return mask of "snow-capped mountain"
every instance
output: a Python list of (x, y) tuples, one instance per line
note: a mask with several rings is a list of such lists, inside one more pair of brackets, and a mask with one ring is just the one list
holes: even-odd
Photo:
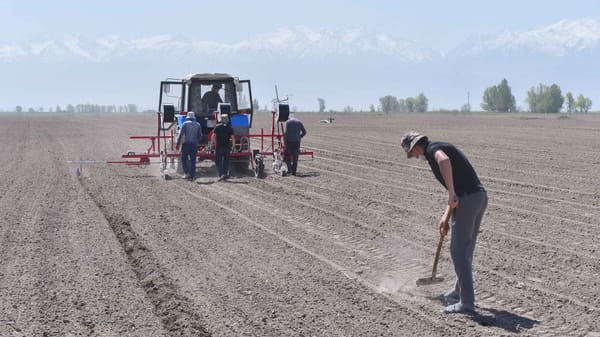
[(600, 43), (600, 21), (587, 18), (580, 20), (563, 20), (551, 25), (522, 32), (515, 32), (505, 31), (497, 35), (484, 37), (475, 37), (470, 39), (453, 50), (453, 53), (460, 55), (476, 55), (484, 53), (497, 52), (513, 54), (526, 52), (529, 53), (541, 54), (552, 57), (558, 57), (570, 54), (589, 52), (597, 50)]
[[(281, 28), (270, 33), (240, 41), (217, 41), (196, 36), (162, 35), (129, 38), (114, 34), (97, 37), (75, 35), (45, 40), (0, 42), (0, 71), (13, 85), (2, 93), (1, 101), (26, 105), (32, 98), (30, 85), (37, 85), (36, 105), (92, 102), (101, 104), (120, 102), (152, 106), (158, 81), (168, 77), (180, 78), (191, 72), (227, 72), (253, 81), (253, 91), (261, 104), (270, 101), (276, 84), (286, 93), (292, 94), (292, 102), (301, 110), (317, 110), (317, 98), (325, 98), (328, 109), (341, 109), (347, 106), (367, 110), (371, 104), (377, 106), (379, 97), (390, 95), (405, 98), (424, 93), (429, 99), (431, 109), (457, 109), (467, 102), (467, 96), (476, 110), (484, 90), (506, 78), (511, 86), (518, 105), (525, 108), (526, 91), (539, 84), (558, 84), (564, 91), (591, 97), (594, 111), (600, 104), (599, 84), (600, 72), (600, 20), (588, 19), (564, 20), (545, 26), (519, 32), (506, 31), (491, 35), (470, 37), (444, 55), (436, 51), (435, 46), (424, 46), (405, 37), (359, 29), (350, 30), (310, 29), (305, 27)], [(124, 90), (118, 90), (120, 81), (135, 83)], [(36, 82), (26, 80), (35, 77)]]
[(420, 63), (437, 58), (438, 54), (432, 50), (420, 46), (415, 42), (380, 33), (371, 33), (361, 29), (353, 30), (336, 30), (326, 29), (314, 30), (301, 28), (281, 28), (269, 34), (243, 41), (231, 43), (218, 42), (189, 37), (162, 35), (128, 39), (115, 35), (111, 35), (94, 38), (78, 36), (69, 36), (59, 40), (39, 41), (7, 44), (0, 41), (0, 61), (12, 61), (27, 57), (32, 58), (38, 57), (48, 60), (62, 60), (68, 57), (78, 58), (94, 62), (106, 62), (115, 58), (153, 54), (161, 58), (175, 58), (199, 56), (228, 57), (233, 58), (249, 54), (258, 56), (263, 55), (284, 56), (288, 58), (323, 57), (374, 55), (392, 56), (403, 62)]

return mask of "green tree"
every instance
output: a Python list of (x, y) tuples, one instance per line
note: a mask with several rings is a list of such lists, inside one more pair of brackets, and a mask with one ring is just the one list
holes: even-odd
[(487, 88), (484, 92), (482, 101), (481, 106), (484, 111), (499, 112), (512, 112), (516, 111), (516, 102), (510, 86), (508, 84), (507, 80), (503, 79), (500, 84)]
[(585, 98), (584, 112), (588, 113), (587, 112), (591, 109), (593, 103), (591, 99), (589, 98)]
[(21, 113), (23, 111), (23, 107), (19, 105), (18, 104), (15, 108), (15, 110), (17, 113)]
[(372, 103), (369, 107), (371, 113), (372, 111), (372, 113), (376, 112), (376, 108), (375, 107)]
[(497, 111), (496, 102), (497, 90), (497, 86), (491, 86), (493, 87), (488, 87), (484, 92), (482, 100), (481, 107), (484, 111), (488, 111), (490, 112)]
[(428, 100), (426, 96), (422, 93), (420, 93), (415, 99), (415, 104), (414, 108), (415, 112), (426, 112), (428, 108)]
[(317, 98), (319, 106), (319, 113), (323, 113), (324, 112), (326, 107), (325, 104), (325, 100), (322, 98)]
[(409, 97), (405, 99), (406, 111), (409, 112), (415, 112), (415, 98), (411, 97)]
[(591, 99), (587, 98), (580, 94), (577, 98), (575, 105), (579, 112), (586, 113), (591, 109), (592, 103)]
[(259, 110), (260, 108), (258, 100), (255, 97), (253, 100), (253, 109)]
[(401, 112), (407, 112), (406, 100), (404, 99), (398, 99), (398, 111)]
[(567, 92), (566, 95), (567, 112), (570, 113), (574, 112), (575, 106), (575, 100), (571, 92)]
[(508, 84), (507, 80), (503, 79), (497, 88), (497, 92), (496, 103), (497, 111), (502, 112), (514, 112), (516, 109), (515, 98), (512, 94), (511, 88)]
[(546, 99), (548, 103), (548, 108), (547, 112), (552, 113), (557, 113), (561, 110), (564, 103), (564, 97), (559, 86), (555, 84), (552, 84), (549, 89)]
[(531, 112), (540, 113), (557, 113), (561, 110), (564, 100), (559, 85), (553, 84), (549, 87), (540, 83), (538, 87), (532, 87), (528, 92), (526, 101), (528, 104)]
[(379, 99), (382, 112), (387, 113), (393, 112), (397, 112), (399, 111), (398, 106), (398, 101), (396, 97), (391, 95), (386, 95), (388, 96), (384, 96)]

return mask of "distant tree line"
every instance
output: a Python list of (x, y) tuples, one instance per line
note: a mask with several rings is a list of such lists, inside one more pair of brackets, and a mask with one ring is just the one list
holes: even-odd
[[(428, 109), (428, 98), (421, 92), (417, 97), (398, 98), (392, 95), (382, 96), (384, 97), (379, 98), (380, 107), (381, 111), (385, 113), (406, 112), (426, 112)], [(373, 112), (374, 106), (369, 107)]]
[[(566, 100), (566, 109), (568, 113), (577, 112), (587, 113), (591, 108), (592, 104), (592, 100), (580, 94), (575, 100), (571, 92), (567, 92), (566, 96), (563, 96), (561, 89), (556, 83), (549, 86), (540, 83), (538, 86), (532, 87), (527, 93), (526, 102), (528, 105), (528, 112), (541, 113), (557, 113), (561, 111)], [(484, 111), (495, 112), (513, 112), (517, 111), (514, 97), (506, 79), (503, 79), (499, 85), (488, 87), (484, 92), (482, 100), (481, 107)]]
[[(50, 107), (46, 110), (44, 107), (34, 108), (29, 107), (26, 111), (31, 112), (45, 112), (68, 113), (138, 113), (138, 108), (136, 104), (116, 105), (83, 104), (67, 104), (64, 108), (59, 105), (54, 108)], [(15, 108), (15, 112), (20, 113), (25, 111), (23, 106), (17, 105)]]

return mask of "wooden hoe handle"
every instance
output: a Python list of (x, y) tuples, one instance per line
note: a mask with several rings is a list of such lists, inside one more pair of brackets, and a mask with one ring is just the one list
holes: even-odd
[[(432, 279), (435, 279), (437, 271), (437, 267), (439, 259), (440, 253), (443, 243), (444, 236), (440, 234), (440, 239), (439, 239), (437, 247), (432, 270)], [(447, 226), (449, 220), (452, 216), (454, 208), (450, 208), (448, 215), (445, 220), (444, 222), (444, 226)]]

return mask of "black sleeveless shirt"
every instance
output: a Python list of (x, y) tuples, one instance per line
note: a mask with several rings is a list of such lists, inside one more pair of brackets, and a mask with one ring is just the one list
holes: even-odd
[(480, 191), (485, 191), (474, 169), (464, 154), (453, 145), (445, 142), (428, 142), (425, 147), (425, 156), (437, 180), (447, 189), (447, 187), (445, 183), (438, 164), (435, 158), (435, 152), (442, 150), (449, 158), (451, 163), (454, 187), (457, 196), (462, 196)]

